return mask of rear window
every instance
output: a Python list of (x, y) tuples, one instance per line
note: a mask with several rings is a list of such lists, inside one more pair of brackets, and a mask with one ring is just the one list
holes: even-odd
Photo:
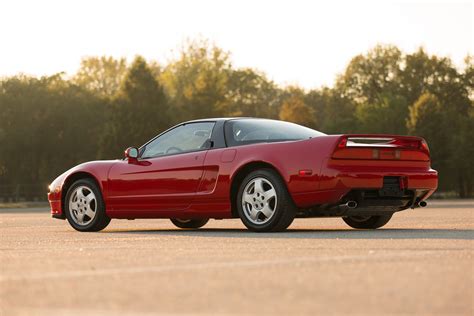
[(325, 135), (325, 134), (303, 126), (292, 123), (274, 120), (260, 119), (239, 119), (226, 122), (225, 127), (225, 131), (226, 141), (228, 146), (236, 146), (264, 142), (271, 142), (290, 141), (307, 139)]

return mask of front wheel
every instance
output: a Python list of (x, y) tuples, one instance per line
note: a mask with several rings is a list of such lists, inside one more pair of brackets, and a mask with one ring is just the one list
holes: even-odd
[(208, 218), (200, 219), (184, 219), (172, 218), (171, 221), (174, 225), (180, 228), (187, 229), (197, 229), (205, 225), (209, 220)]
[(391, 220), (392, 214), (387, 215), (369, 216), (355, 216), (343, 217), (344, 222), (353, 228), (360, 229), (376, 229), (381, 227), (385, 225)]
[(250, 230), (257, 232), (268, 232), (283, 231), (291, 224), (295, 217), (296, 209), (284, 183), (276, 172), (270, 169), (261, 169), (252, 172), (245, 177), (242, 182), (238, 191), (236, 204), (239, 215), (245, 226)]
[(102, 230), (109, 224), (111, 220), (105, 213), (105, 207), (100, 190), (94, 181), (90, 179), (80, 179), (73, 183), (67, 192), (65, 202), (65, 209), (66, 217), (70, 225), (75, 229), (82, 232), (94, 232)]

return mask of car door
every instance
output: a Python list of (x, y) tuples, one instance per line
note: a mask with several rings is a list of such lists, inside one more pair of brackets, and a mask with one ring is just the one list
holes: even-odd
[(162, 134), (145, 145), (140, 150), (140, 158), (136, 161), (122, 161), (114, 165), (109, 172), (107, 206), (114, 211), (148, 211), (152, 212), (169, 211), (178, 211), (188, 208), (196, 192), (202, 177), (204, 160), (209, 148), (211, 134), (215, 122), (199, 122), (180, 125)]

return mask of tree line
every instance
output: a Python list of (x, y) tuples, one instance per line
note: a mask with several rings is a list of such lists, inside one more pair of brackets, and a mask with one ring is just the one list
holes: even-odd
[(393, 46), (379, 45), (367, 52), (354, 57), (332, 86), (306, 90), (296, 86), (279, 87), (263, 73), (252, 68), (237, 68), (232, 65), (229, 53), (202, 40), (188, 42), (175, 58), (166, 64), (146, 60), (138, 55), (130, 64), (125, 59), (102, 56), (84, 58), (77, 73), (69, 78), (63, 73), (42, 77), (19, 75), (0, 79), (0, 194), (5, 198), (12, 196), (22, 183), (37, 185), (24, 194), (26, 198), (45, 194), (47, 183), (70, 167), (87, 160), (121, 158), (124, 148), (133, 145), (138, 146), (170, 126), (181, 121), (205, 117), (238, 116), (264, 117), (291, 121), (328, 133), (374, 133), (418, 135), (427, 139), (432, 154), (433, 166), (440, 174), (440, 191), (454, 192), (461, 197), (474, 196), (474, 145), (473, 60), (469, 55), (462, 70), (455, 67), (449, 58), (430, 55), (421, 48), (410, 55)]

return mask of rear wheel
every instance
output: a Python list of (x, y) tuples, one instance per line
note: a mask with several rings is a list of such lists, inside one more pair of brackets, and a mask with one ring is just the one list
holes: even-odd
[(70, 225), (75, 229), (82, 232), (94, 232), (102, 230), (109, 224), (111, 219), (105, 214), (105, 207), (100, 190), (92, 179), (80, 179), (72, 184), (67, 193), (65, 201), (65, 209), (66, 217)]
[(343, 217), (344, 222), (353, 228), (360, 229), (376, 229), (381, 227), (387, 224), (393, 215), (391, 214), (387, 215), (369, 216), (355, 216)]
[(208, 218), (200, 219), (184, 219), (172, 218), (171, 221), (174, 225), (180, 228), (187, 229), (196, 229), (201, 227), (205, 225), (209, 220)]
[(291, 224), (295, 217), (296, 209), (284, 183), (276, 172), (270, 169), (261, 169), (252, 172), (245, 177), (240, 186), (237, 197), (237, 209), (240, 217), (245, 226), (250, 230), (260, 232), (283, 231)]

